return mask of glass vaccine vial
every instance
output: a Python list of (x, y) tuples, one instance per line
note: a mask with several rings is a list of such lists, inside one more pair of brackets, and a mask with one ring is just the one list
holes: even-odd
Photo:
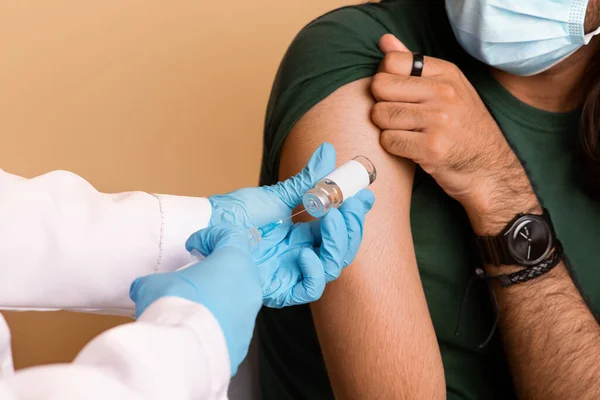
[(344, 200), (353, 196), (374, 182), (376, 178), (376, 169), (373, 163), (365, 156), (358, 156), (342, 165), (317, 183), (314, 188), (306, 192), (303, 196), (303, 204), (306, 211), (312, 216), (316, 218), (320, 218), (327, 214), (332, 207), (337, 208), (343, 204)]

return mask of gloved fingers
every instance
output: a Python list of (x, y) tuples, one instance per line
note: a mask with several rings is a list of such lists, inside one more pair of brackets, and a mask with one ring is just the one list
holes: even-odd
[(149, 305), (151, 301), (144, 301), (143, 296), (144, 291), (143, 278), (137, 278), (131, 285), (129, 294), (131, 299), (136, 305), (135, 314), (135, 318), (137, 319)]
[(344, 218), (346, 224), (348, 239), (348, 246), (344, 258), (344, 267), (352, 263), (358, 252), (363, 236), (364, 221), (368, 212), (372, 209), (375, 199), (374, 195), (370, 190), (364, 189), (354, 196), (345, 201), (339, 209)]
[(207, 256), (217, 249), (232, 248), (238, 249), (246, 253), (250, 253), (250, 237), (247, 229), (236, 225), (224, 224), (207, 228), (199, 231), (191, 235), (186, 242), (186, 250), (190, 252), (193, 250), (200, 252), (203, 256)]
[(328, 143), (323, 143), (312, 155), (307, 165), (301, 172), (294, 176), (269, 188), (284, 203), (291, 209), (299, 205), (305, 192), (313, 188), (318, 181), (330, 173), (335, 169), (336, 159), (336, 152), (334, 146)]
[(149, 275), (138, 278), (131, 284), (129, 293), (131, 300), (136, 304), (135, 317), (137, 318), (145, 311), (147, 307), (160, 298), (171, 295), (175, 295), (186, 298), (191, 299), (195, 291), (194, 287), (186, 281), (179, 277), (179, 273), (173, 272), (161, 273)]
[(322, 217), (321, 219), (317, 219), (309, 222), (307, 224), (309, 225), (311, 233), (312, 239), (312, 245), (316, 248), (321, 246), (322, 242), (321, 221)]
[(319, 249), (319, 258), (323, 264), (327, 283), (338, 278), (344, 265), (344, 259), (348, 246), (348, 235), (345, 221), (343, 216), (338, 209), (333, 209), (326, 215), (320, 219), (321, 235), (321, 245)]
[(302, 275), (302, 280), (296, 283), (292, 288), (284, 304), (285, 306), (305, 304), (316, 301), (322, 296), (326, 283), (325, 272), (321, 261), (315, 252), (311, 249), (305, 248), (299, 253), (297, 261)]
[[(374, 195), (369, 189), (364, 189), (357, 193), (356, 195), (345, 201), (339, 209), (343, 215), (351, 211), (360, 215), (361, 213), (365, 214), (370, 211), (375, 201)], [(319, 247), (322, 241), (321, 234), (321, 221), (319, 218), (308, 223), (310, 227), (313, 239), (313, 247)], [(364, 221), (364, 215), (363, 216), (362, 221)], [(348, 201), (351, 204), (347, 205)], [(360, 244), (360, 239), (358, 243)]]

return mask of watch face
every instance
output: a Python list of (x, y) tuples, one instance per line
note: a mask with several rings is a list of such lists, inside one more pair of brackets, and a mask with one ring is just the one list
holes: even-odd
[(513, 257), (521, 264), (527, 266), (536, 264), (544, 260), (550, 252), (553, 246), (553, 235), (548, 224), (542, 217), (533, 215), (525, 215), (520, 218), (514, 223), (512, 228), (509, 232), (509, 249)]

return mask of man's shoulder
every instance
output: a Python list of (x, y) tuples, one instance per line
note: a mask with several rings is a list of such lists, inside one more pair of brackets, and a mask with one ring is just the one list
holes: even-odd
[[(448, 21), (443, 0), (395, 0), (376, 3), (369, 3), (344, 7), (330, 12), (316, 19), (305, 27), (299, 36), (314, 34), (359, 39), (352, 42), (355, 47), (376, 45), (382, 34), (391, 33), (398, 37), (410, 50), (426, 53), (432, 56), (441, 57), (440, 50), (455, 46), (456, 42)], [(328, 40), (320, 35), (321, 40)]]
[(268, 166), (267, 171), (263, 170), (263, 183), (268, 181), (265, 176), (275, 179), (276, 166), (283, 141), (294, 125), (307, 111), (339, 88), (354, 81), (374, 76), (384, 55), (378, 48), (379, 39), (385, 34), (392, 33), (397, 37), (412, 51), (453, 61), (453, 56), (460, 49), (451, 30), (446, 14), (443, 0), (395, 0), (349, 6), (332, 11), (312, 21), (300, 31), (291, 44), (283, 59), (276, 77), (268, 106), (265, 127), (265, 152), (263, 160)]
[(294, 83), (295, 79), (308, 83), (312, 75), (320, 76), (326, 73), (333, 73), (331, 77), (335, 80), (337, 75), (343, 75), (354, 69), (368, 69), (373, 75), (383, 56), (378, 47), (379, 39), (385, 34), (390, 33), (396, 36), (412, 51), (451, 61), (463, 53), (454, 36), (445, 11), (444, 0), (395, 0), (349, 6), (334, 10), (316, 19), (303, 28), (291, 44), (282, 62), (279, 78), (284, 87)]

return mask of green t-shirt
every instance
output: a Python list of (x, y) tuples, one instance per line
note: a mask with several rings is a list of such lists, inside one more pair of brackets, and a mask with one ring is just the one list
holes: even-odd
[[(283, 60), (275, 81), (267, 112), (261, 184), (276, 183), (282, 144), (293, 126), (309, 109), (343, 85), (374, 74), (383, 56), (376, 44), (384, 33), (393, 33), (411, 50), (456, 63), (475, 87), (525, 166), (542, 202), (550, 211), (559, 237), (563, 243), (578, 284), (594, 311), (600, 310), (600, 205), (586, 196), (577, 184), (574, 162), (574, 152), (579, 113), (555, 114), (535, 109), (514, 98), (492, 77), (487, 68), (470, 57), (459, 47), (450, 28), (442, 1), (399, 0), (348, 7), (331, 12), (311, 23), (295, 38)], [(473, 235), (467, 218), (461, 206), (446, 195), (430, 176), (420, 173), (415, 178), (411, 208), (411, 225), (418, 266), (441, 350), (446, 376), (448, 399), (509, 399), (515, 397), (498, 334), (489, 346), (482, 350), (477, 347), (489, 333), (493, 315), (487, 290), (482, 284), (470, 292), (459, 337), (454, 335), (460, 303), (476, 263)], [(260, 356), (263, 397), (270, 400), (295, 399), (333, 399), (332, 393), (308, 306), (279, 309), (263, 309), (258, 324), (261, 352)]]

